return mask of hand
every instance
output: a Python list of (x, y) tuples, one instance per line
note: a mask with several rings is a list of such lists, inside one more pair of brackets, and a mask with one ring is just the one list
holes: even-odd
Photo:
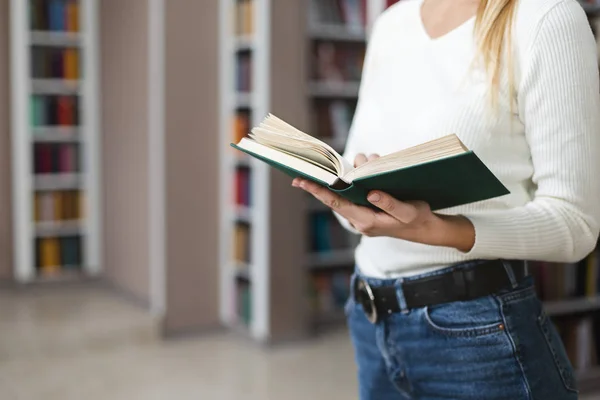
[[(467, 218), (460, 216), (444, 216), (433, 213), (427, 203), (420, 201), (414, 201), (402, 202), (381, 191), (371, 191), (366, 199), (382, 211), (376, 211), (370, 208), (356, 205), (322, 186), (307, 180), (297, 178), (292, 182), (293, 186), (302, 188), (343, 217), (347, 219), (354, 228), (364, 235), (371, 237), (386, 236), (431, 245), (453, 247), (465, 252), (469, 251), (474, 244), (475, 234), (473, 226)], [(358, 154), (355, 159), (355, 166), (359, 166), (378, 157), (377, 155), (370, 155)]]

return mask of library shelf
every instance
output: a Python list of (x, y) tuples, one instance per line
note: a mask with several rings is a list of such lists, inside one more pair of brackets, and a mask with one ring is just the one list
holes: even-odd
[(600, 4), (592, 4), (580, 3), (586, 13), (590, 16), (596, 16), (600, 15)]
[(81, 34), (77, 32), (49, 31), (32, 31), (30, 37), (30, 44), (37, 46), (73, 47), (78, 47), (81, 43)]
[(313, 198), (309, 198), (308, 202), (307, 203), (307, 209), (306, 207), (307, 212), (324, 212), (331, 211), (329, 210), (331, 209), (321, 202)]
[(35, 94), (58, 95), (71, 95), (80, 94), (81, 90), (81, 82), (78, 80), (56, 79), (46, 79), (36, 78), (31, 80), (31, 91)]
[(35, 284), (40, 284), (55, 283), (59, 284), (64, 283), (70, 283), (87, 282), (93, 277), (81, 270), (81, 266), (60, 266), (60, 268), (57, 272), (51, 273), (38, 272), (38, 274), (32, 279), (30, 283)]
[(72, 220), (70, 221), (40, 221), (35, 224), (35, 236), (40, 238), (45, 237), (59, 237), (79, 235), (83, 232), (82, 223), (80, 220)]
[(251, 281), (251, 267), (249, 263), (237, 261), (233, 266), (233, 270), (236, 277), (237, 278), (248, 281)]
[(353, 265), (354, 261), (354, 251), (353, 247), (348, 249), (334, 250), (326, 252), (313, 252), (308, 254), (306, 264), (310, 269), (334, 268), (349, 264)]
[(250, 109), (254, 108), (254, 103), (252, 93), (244, 92), (237, 92), (235, 96), (235, 108), (242, 109)]
[(578, 384), (578, 388), (581, 393), (587, 393), (595, 391), (600, 390), (600, 366), (596, 366), (582, 371), (576, 371), (576, 375)]
[(600, 296), (596, 296), (594, 297), (583, 297), (571, 299), (566, 299), (554, 301), (548, 301), (544, 302), (544, 307), (548, 315), (554, 317), (564, 315), (569, 315), (594, 311), (600, 311)]
[(83, 180), (81, 174), (77, 173), (48, 173), (46, 174), (36, 174), (34, 180), (34, 188), (37, 190), (57, 190), (78, 189), (83, 186)]
[(344, 149), (346, 142), (347, 139), (342, 137), (330, 137), (328, 138), (321, 138), (319, 139), (323, 141), (330, 146), (335, 150), (338, 152), (342, 152)]
[(83, 181), (81, 174), (77, 173), (48, 173), (46, 174), (36, 174), (34, 180), (34, 188), (37, 190), (49, 190), (78, 189), (82, 187)]
[(355, 99), (358, 97), (359, 89), (359, 82), (350, 81), (340, 82), (313, 81), (309, 83), (308, 90), (309, 95), (316, 98), (336, 98)]
[(245, 51), (250, 51), (253, 49), (254, 45), (254, 37), (251, 35), (241, 35), (243, 36), (239, 36), (235, 37), (234, 42), (234, 49), (236, 52)]
[(315, 326), (321, 327), (329, 325), (339, 325), (347, 320), (343, 309), (336, 309), (326, 312), (316, 312), (313, 318), (313, 322)]
[(246, 206), (239, 205), (235, 207), (234, 219), (239, 222), (251, 223), (253, 219), (253, 215), (252, 210), (251, 208)]
[(32, 132), (33, 140), (38, 143), (67, 143), (76, 142), (81, 140), (81, 133), (79, 127), (73, 126), (40, 126), (32, 128)]
[(367, 39), (366, 31), (363, 29), (353, 29), (344, 25), (326, 24), (315, 24), (308, 27), (308, 34), (310, 38), (314, 40), (355, 42), (364, 43)]
[(251, 167), (251, 161), (250, 157), (246, 156), (232, 156), (231, 159), (234, 167), (243, 167), (247, 168)]

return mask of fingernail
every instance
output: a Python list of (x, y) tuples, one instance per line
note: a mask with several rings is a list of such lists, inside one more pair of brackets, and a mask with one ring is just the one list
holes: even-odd
[(378, 202), (380, 200), (381, 196), (377, 193), (372, 193), (368, 195), (368, 200), (371, 202)]
[(293, 179), (292, 184), (293, 187), (298, 187), (298, 181), (297, 179)]
[(301, 188), (305, 188), (306, 186), (306, 185), (305, 181), (300, 181), (299, 187), (300, 186)]

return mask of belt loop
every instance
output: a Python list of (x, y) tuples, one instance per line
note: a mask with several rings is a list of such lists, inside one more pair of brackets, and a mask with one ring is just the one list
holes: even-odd
[(404, 278), (399, 278), (396, 282), (395, 284), (396, 288), (396, 294), (401, 313), (404, 314), (408, 314), (410, 311), (407, 306), (407, 303), (404, 295), (403, 286)]
[(524, 274), (525, 276), (529, 276), (529, 262), (527, 260), (523, 260), (524, 270)]
[(518, 285), (512, 266), (510, 262), (511, 261), (502, 260), (501, 262), (510, 281), (512, 288), (516, 288)]
[(353, 301), (356, 297), (355, 296), (355, 290), (356, 280), (359, 273), (358, 269), (355, 269), (355, 270), (351, 276), (350, 277), (349, 297), (353, 299)]

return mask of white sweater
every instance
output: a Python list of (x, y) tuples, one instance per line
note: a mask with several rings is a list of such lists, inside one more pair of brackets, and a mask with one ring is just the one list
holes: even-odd
[[(385, 155), (451, 133), (456, 133), (468, 148), (472, 149), (512, 193), (506, 196), (441, 211), (447, 214), (461, 214), (472, 220), (476, 235), (474, 247), (467, 254), (453, 248), (429, 246), (387, 237), (363, 237), (356, 251), (356, 263), (364, 274), (380, 278), (405, 276), (429, 271), (471, 259), (519, 259), (573, 262), (586, 256), (596, 246), (600, 219), (600, 93), (596, 46), (584, 12), (575, 0), (520, 0), (513, 31), (513, 66), (516, 93), (512, 112), (506, 96), (496, 111), (491, 105), (484, 71), (469, 69), (474, 57), (473, 18), (441, 38), (431, 39), (421, 23), (420, 8), (423, 0), (403, 0), (384, 13), (376, 22), (367, 52), (357, 109), (344, 156), (352, 162), (357, 153)], [(347, 221), (339, 217), (346, 228), (352, 230)], [(506, 95), (508, 84), (502, 87)]]

